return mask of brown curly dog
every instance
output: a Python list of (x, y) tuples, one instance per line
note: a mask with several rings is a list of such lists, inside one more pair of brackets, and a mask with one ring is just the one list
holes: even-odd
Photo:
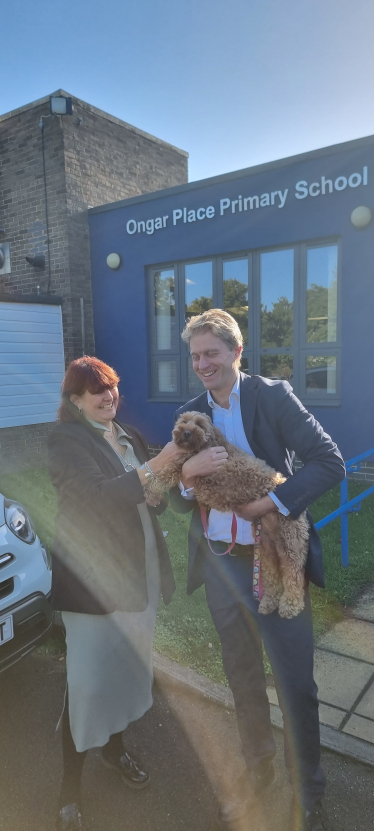
[[(194, 489), (199, 505), (207, 509), (215, 509), (221, 512), (231, 512), (248, 502), (260, 499), (275, 489), (277, 485), (285, 481), (285, 477), (271, 468), (263, 461), (246, 453), (227, 441), (224, 435), (213, 424), (209, 417), (200, 412), (186, 412), (180, 416), (173, 431), (173, 440), (186, 454), (166, 467), (146, 485), (146, 493), (158, 497), (162, 492), (179, 483), (183, 463), (193, 455), (204, 449), (214, 446), (224, 446), (229, 455), (227, 461), (213, 475), (196, 477)], [(288, 516), (268, 514), (261, 517), (261, 541), (259, 549), (264, 593), (259, 605), (259, 613), (270, 614), (277, 608), (281, 617), (290, 618), (299, 614), (304, 609), (304, 590), (305, 586), (304, 571), (308, 548), (309, 526), (305, 511), (296, 520)]]

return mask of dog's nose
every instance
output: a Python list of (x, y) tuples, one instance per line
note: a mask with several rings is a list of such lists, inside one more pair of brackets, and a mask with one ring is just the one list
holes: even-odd
[(183, 437), (186, 441), (187, 440), (189, 439), (191, 435), (191, 431), (187, 430), (185, 432), (184, 430)]

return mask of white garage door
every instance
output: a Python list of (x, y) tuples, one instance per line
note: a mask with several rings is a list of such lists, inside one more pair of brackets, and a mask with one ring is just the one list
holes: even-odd
[(60, 398), (61, 383), (64, 375), (64, 355), (61, 310), (60, 306), (28, 303), (0, 302), (0, 428), (50, 422), (55, 420)]

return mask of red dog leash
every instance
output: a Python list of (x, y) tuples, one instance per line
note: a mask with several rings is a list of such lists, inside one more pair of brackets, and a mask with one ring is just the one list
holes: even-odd
[(236, 542), (237, 530), (237, 519), (235, 514), (233, 512), (231, 529), (232, 541), (230, 545), (225, 552), (216, 552), (212, 547), (209, 539), (208, 532), (208, 528), (207, 513), (204, 508), (200, 508), (201, 517), (204, 530), (210, 551), (218, 556), (224, 555), (230, 552), (234, 546)]
[[(259, 558), (258, 549), (261, 543), (261, 521), (257, 519), (257, 523), (253, 523), (255, 532), (253, 570), (253, 597), (258, 601), (260, 601), (263, 595), (263, 587), (261, 575), (260, 556)], [(229, 553), (233, 548), (236, 542), (237, 530), (237, 519), (235, 514), (233, 512), (231, 529), (232, 541), (229, 547), (223, 552), (216, 552), (212, 547), (208, 534), (208, 528), (207, 513), (205, 509), (200, 508), (202, 522), (208, 546), (211, 552), (217, 556), (222, 556)]]

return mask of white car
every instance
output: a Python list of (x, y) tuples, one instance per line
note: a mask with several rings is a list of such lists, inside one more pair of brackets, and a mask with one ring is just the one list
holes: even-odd
[(41, 643), (49, 632), (53, 623), (53, 615), (49, 600), (51, 589), (51, 567), (48, 554), (36, 534), (26, 509), (19, 503), (6, 498), (0, 493), (0, 672), (6, 669)]

